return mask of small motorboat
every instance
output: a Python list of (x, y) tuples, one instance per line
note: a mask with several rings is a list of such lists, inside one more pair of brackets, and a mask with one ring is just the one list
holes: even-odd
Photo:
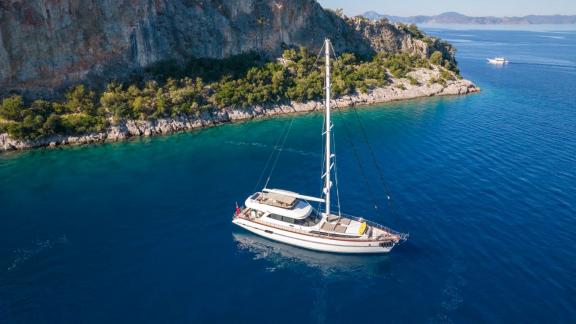
[(489, 64), (502, 65), (508, 64), (510, 62), (504, 57), (497, 57), (493, 58), (488, 58), (487, 60)]

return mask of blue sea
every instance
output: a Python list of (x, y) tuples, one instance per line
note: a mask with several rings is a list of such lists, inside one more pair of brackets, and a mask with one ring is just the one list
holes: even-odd
[[(169, 136), (102, 145), (38, 150), (0, 155), (0, 323), (186, 323), (193, 322), (276, 323), (473, 323), (575, 323), (576, 317), (576, 30), (477, 30), (430, 28), (426, 30), (455, 44), (462, 75), (480, 85), (482, 93), (460, 97), (430, 98), (361, 108), (334, 114), (342, 211), (376, 221), (411, 235), (409, 240), (385, 256), (346, 256), (312, 252), (258, 238), (231, 225), (234, 206), (252, 193), (278, 137), (289, 123), (293, 125), (269, 185), (316, 196), (321, 191), (321, 114), (310, 114), (253, 121)], [(499, 67), (486, 64), (486, 57), (507, 56), (512, 63)], [(370, 158), (370, 146), (385, 176), (387, 191), (381, 183), (378, 168)]]

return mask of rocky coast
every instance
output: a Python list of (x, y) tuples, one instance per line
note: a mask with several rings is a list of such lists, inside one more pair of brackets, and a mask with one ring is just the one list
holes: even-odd
[[(304, 103), (288, 102), (284, 104), (243, 108), (207, 109), (190, 116), (183, 115), (171, 118), (152, 120), (129, 120), (121, 121), (116, 125), (108, 127), (106, 131), (73, 136), (59, 135), (50, 136), (36, 140), (20, 140), (12, 139), (6, 134), (0, 134), (0, 152), (4, 151), (19, 150), (42, 147), (56, 147), (66, 145), (78, 145), (109, 142), (115, 142), (135, 137), (165, 135), (202, 128), (217, 126), (221, 124), (293, 113), (302, 113), (322, 110), (324, 106), (321, 101), (310, 101)], [(334, 107), (343, 108), (368, 105), (423, 97), (464, 95), (479, 92), (479, 88), (470, 81), (463, 79), (448, 80), (444, 82), (433, 82), (440, 75), (438, 70), (419, 69), (408, 74), (418, 82), (418, 84), (411, 83), (408, 79), (393, 79), (389, 86), (374, 89), (366, 93), (358, 93), (337, 98), (331, 101)]]

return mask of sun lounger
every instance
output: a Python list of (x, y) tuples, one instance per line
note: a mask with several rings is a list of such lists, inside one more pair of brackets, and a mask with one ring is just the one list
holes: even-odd
[(342, 225), (349, 225), (351, 221), (351, 220), (346, 218), (342, 218), (339, 223)]
[(321, 228), (324, 231), (328, 231), (333, 232), (335, 229), (337, 225), (335, 224), (328, 223), (324, 223)]
[(337, 225), (335, 228), (335, 232), (341, 233), (345, 233), (346, 231), (346, 226)]

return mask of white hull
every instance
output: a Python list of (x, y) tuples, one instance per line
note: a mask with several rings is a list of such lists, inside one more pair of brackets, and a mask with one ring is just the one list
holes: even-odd
[(342, 240), (331, 238), (322, 238), (315, 236), (297, 233), (276, 228), (273, 228), (254, 222), (241, 218), (234, 218), (233, 223), (253, 233), (267, 238), (273, 240), (287, 244), (307, 249), (324, 252), (357, 254), (382, 253), (388, 253), (395, 245), (382, 246), (380, 242), (374, 241), (362, 241)]
[(503, 65), (508, 64), (508, 61), (504, 59), (487, 59), (488, 63), (490, 64), (499, 65)]

